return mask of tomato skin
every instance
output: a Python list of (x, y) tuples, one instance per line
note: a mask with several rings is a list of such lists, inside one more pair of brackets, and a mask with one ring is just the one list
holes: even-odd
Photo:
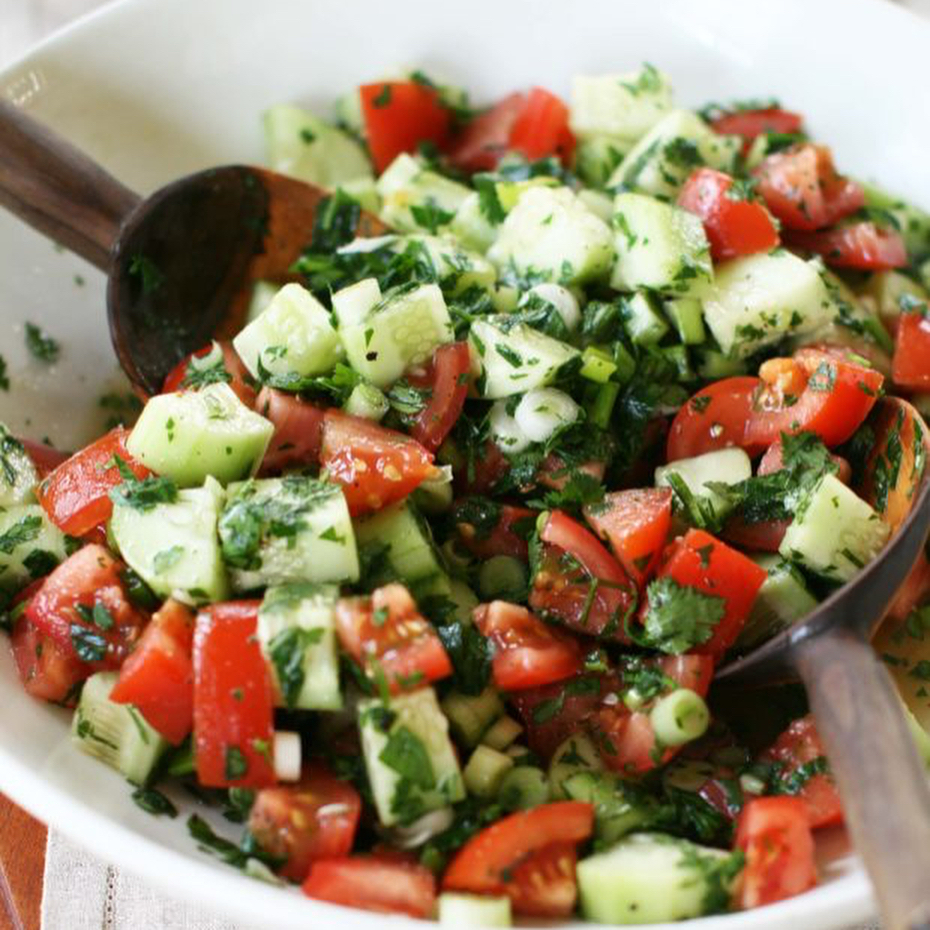
[(496, 444), (487, 439), (465, 466), (455, 469), (454, 480), (456, 491), (463, 495), (485, 495), (510, 471), (510, 462)]
[[(552, 870), (552, 849), (563, 856), (569, 847), (588, 839), (593, 829), (594, 813), (592, 805), (573, 801), (546, 803), (529, 810), (517, 812), (487, 827), (468, 841), (456, 854), (442, 880), (443, 890), (509, 896), (516, 913), (538, 916), (564, 917), (571, 913), (576, 895), (574, 868)], [(533, 877), (539, 870), (549, 876), (550, 882)]]
[(471, 362), (468, 344), (463, 341), (441, 345), (435, 350), (430, 368), (430, 385), (432, 393), (429, 402), (419, 415), (411, 431), (412, 437), (431, 453), (437, 450), (453, 427), (461, 414), (471, 381)]
[(352, 847), (362, 807), (360, 795), (350, 783), (337, 778), (322, 763), (315, 763), (305, 768), (299, 784), (260, 789), (249, 814), (248, 828), (263, 850), (285, 861), (278, 871), (283, 876), (294, 881), (304, 881), (314, 861), (348, 856)]
[(678, 197), (678, 205), (701, 218), (711, 247), (712, 259), (718, 261), (770, 250), (779, 244), (779, 235), (770, 215), (760, 203), (731, 197), (728, 193), (733, 185), (733, 178), (722, 172), (705, 167), (696, 169), (687, 180)]
[(456, 521), (457, 536), (465, 548), (478, 559), (488, 559), (498, 555), (510, 556), (524, 561), (528, 560), (528, 536), (534, 527), (537, 512), (528, 508), (505, 504), (499, 505), (491, 504), (499, 514), (493, 528), (477, 527), (468, 521), (468, 498), (457, 501), (453, 506), (453, 517)]
[(690, 458), (707, 452), (734, 446), (743, 447), (751, 457), (760, 453), (771, 443), (747, 442), (746, 428), (753, 409), (753, 399), (761, 384), (760, 378), (752, 377), (732, 377), (715, 382), (699, 391), (681, 407), (674, 419), (668, 435), (666, 454), (669, 462), (684, 458)]
[(877, 226), (874, 222), (858, 222), (821, 231), (795, 232), (790, 235), (790, 244), (822, 256), (828, 265), (874, 271), (898, 268), (908, 265), (908, 257), (904, 240), (898, 232)]
[(752, 110), (744, 110), (728, 113), (711, 120), (711, 128), (718, 133), (728, 135), (741, 135), (744, 140), (744, 154), (755, 138), (764, 133), (775, 133), (792, 134), (801, 131), (803, 119), (801, 115), (778, 107), (768, 107)]
[(930, 386), (930, 320), (919, 312), (901, 313), (898, 322), (893, 360), (892, 378), (897, 386), (917, 390), (927, 390)]
[(531, 161), (554, 155), (565, 164), (569, 163), (574, 152), (576, 140), (569, 127), (569, 109), (561, 99), (541, 87), (535, 87), (529, 92), (524, 106), (511, 127), (509, 145), (512, 150), (519, 152)]
[[(243, 403), (250, 408), (255, 405), (256, 392), (248, 371), (230, 341), (218, 341), (223, 357), (223, 367), (230, 376), (229, 385)], [(185, 390), (184, 382), (192, 359), (205, 357), (213, 350), (212, 343), (181, 360), (166, 377), (162, 387), (162, 393), (172, 393)]]
[(493, 680), (498, 688), (507, 691), (516, 691), (570, 678), (580, 670), (582, 662), (581, 647), (573, 637), (546, 624), (522, 607), (501, 600), (478, 606), (474, 612), (474, 621), (480, 632), (491, 640), (495, 647), (492, 663)]
[(69, 458), (55, 469), (41, 482), (36, 491), (38, 501), (54, 524), (69, 535), (82, 536), (110, 518), (113, 506), (108, 493), (123, 481), (118, 468), (110, 465), (118, 455), (138, 478), (144, 478), (152, 473), (130, 455), (125, 445), (130, 431), (122, 427), (117, 427)]
[(526, 105), (527, 95), (523, 93), (513, 93), (488, 110), (477, 115), (463, 128), (450, 149), (449, 157), (452, 164), (463, 171), (472, 172), (493, 170), (508, 149), (511, 132), (514, 123)]
[(452, 114), (442, 103), (436, 89), (414, 81), (404, 82), (385, 82), (363, 85), (359, 90), (368, 146), (377, 173), (382, 173), (400, 153), (415, 151), (420, 142), (429, 141), (441, 147), (446, 143), (451, 129)]
[[(400, 693), (446, 677), (452, 673), (452, 665), (440, 639), (431, 625), (418, 611), (413, 598), (403, 585), (394, 583), (375, 590), (370, 597), (356, 597), (340, 598), (336, 608), (336, 631), (343, 649), (373, 678), (376, 667), (382, 669), (392, 693)], [(375, 616), (384, 617), (378, 623)]]
[(435, 908), (436, 889), (434, 874), (422, 865), (381, 856), (347, 856), (319, 860), (313, 863), (302, 887), (304, 894), (316, 899), (382, 913), (401, 914), (424, 919), (431, 917)]
[(262, 388), (255, 402), (255, 410), (274, 424), (275, 430), (262, 462), (261, 470), (262, 474), (274, 473), (290, 467), (313, 465), (319, 462), (323, 436), (324, 409), (290, 394), (266, 386)]
[(746, 803), (737, 822), (735, 847), (744, 851), (745, 864), (738, 895), (738, 906), (747, 909), (773, 903), (799, 894), (817, 885), (814, 841), (804, 804), (799, 798), (780, 796), (753, 798)]
[[(198, 614), (195, 628), (193, 654), (194, 678), (194, 745), (198, 782), (207, 787), (239, 787), (260, 788), (275, 784), (275, 774), (270, 758), (273, 742), (273, 697), (269, 670), (256, 637), (259, 601), (238, 601), (216, 604)], [(227, 777), (231, 749), (237, 749), (245, 763), (245, 773), (236, 777)]]
[(671, 526), (673, 492), (667, 488), (643, 488), (608, 493), (601, 504), (584, 507), (584, 516), (599, 537), (607, 542), (629, 576), (641, 587), (651, 575), (659, 559)]
[(174, 745), (179, 745), (191, 730), (193, 723), (193, 666), (191, 657), (194, 616), (192, 611), (178, 601), (169, 600), (154, 614), (134, 650), (123, 664), (119, 679), (110, 694), (111, 701), (134, 705), (150, 725)]
[(421, 483), (435, 473), (432, 454), (413, 439), (360, 417), (355, 417), (331, 408), (324, 415), (321, 455), (321, 463), (332, 480), (342, 485), (350, 513), (353, 517), (376, 511), (405, 497)]
[(44, 443), (35, 442), (27, 439), (19, 439), (36, 468), (40, 481), (44, 479), (56, 468), (70, 457), (69, 453), (60, 451)]
[(26, 692), (35, 698), (56, 703), (68, 701), (68, 706), (73, 706), (75, 702), (73, 695), (75, 686), (91, 674), (92, 670), (87, 664), (78, 660), (72, 651), (62, 647), (51, 637), (43, 633), (25, 617), (21, 617), (16, 624), (11, 635), (11, 648), (20, 679)]

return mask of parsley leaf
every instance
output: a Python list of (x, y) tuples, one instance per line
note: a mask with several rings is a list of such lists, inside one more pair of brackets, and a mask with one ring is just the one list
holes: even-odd
[(665, 576), (652, 581), (647, 588), (648, 606), (644, 626), (644, 636), (641, 643), (670, 654), (680, 654), (695, 646), (708, 642), (726, 611), (725, 598), (707, 594), (695, 588), (681, 585), (672, 578)]
[(286, 706), (291, 708), (295, 706), (305, 681), (305, 660), (307, 649), (321, 640), (324, 632), (323, 628), (307, 629), (297, 626), (291, 626), (285, 628), (270, 639), (269, 646), (269, 653)]
[(379, 760), (399, 774), (401, 778), (426, 791), (432, 790), (436, 785), (435, 775), (429, 755), (422, 740), (406, 726), (400, 725), (391, 731), (385, 746), (379, 755)]
[(45, 363), (54, 363), (60, 355), (60, 344), (39, 327), (28, 321), (25, 325), (25, 340), (27, 348), (34, 358)]
[(161, 792), (153, 788), (138, 788), (132, 792), (132, 799), (141, 809), (155, 816), (165, 815), (174, 819), (178, 813), (176, 806)]
[(109, 497), (114, 503), (127, 506), (140, 511), (150, 511), (160, 504), (171, 504), (177, 500), (178, 490), (174, 482), (169, 478), (162, 476), (149, 476), (143, 479), (138, 479), (120, 456), (114, 455), (107, 468), (117, 467), (123, 482), (110, 490)]
[(416, 224), (435, 235), (441, 227), (450, 223), (454, 217), (454, 213), (442, 209), (433, 197), (428, 197), (425, 204), (419, 205), (411, 205), (410, 212)]
[(12, 554), (16, 548), (37, 538), (42, 529), (43, 521), (39, 515), (29, 515), (21, 518), (0, 536), (0, 553), (7, 555)]

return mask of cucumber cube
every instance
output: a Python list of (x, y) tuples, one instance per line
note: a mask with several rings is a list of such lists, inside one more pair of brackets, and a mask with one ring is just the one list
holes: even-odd
[(463, 248), (451, 237), (413, 235), (399, 238), (395, 249), (402, 251), (412, 243), (416, 243), (435, 271), (437, 281), (451, 293), (458, 294), (476, 286), (486, 290), (491, 289), (496, 281), (497, 273), (493, 265), (481, 255)]
[(435, 232), (439, 229), (449, 225), (461, 205), (471, 192), (470, 188), (424, 167), (421, 160), (402, 152), (388, 167), (378, 180), (376, 187), (382, 199), (381, 218), (387, 225), (404, 232)]
[(253, 286), (252, 293), (246, 317), (246, 322), (249, 323), (256, 319), (270, 304), (280, 289), (280, 285), (272, 281), (262, 280), (257, 280)]
[(385, 508), (373, 515), (355, 520), (354, 527), (358, 548), (366, 564), (374, 566), (384, 565), (384, 573), (380, 576), (376, 570), (368, 581), (376, 585), (399, 579), (408, 585), (414, 585), (435, 575), (444, 574), (445, 569), (436, 549), (428, 525), (410, 504), (401, 502)]
[(440, 709), (434, 689), (427, 687), (409, 694), (393, 697), (388, 706), (376, 699), (361, 701), (358, 706), (361, 741), (371, 790), (381, 824), (387, 827), (399, 822), (409, 822), (430, 811), (445, 807), (464, 799), (465, 789), (455, 749), (448, 735), (448, 722)]
[(641, 345), (657, 345), (669, 331), (669, 326), (657, 308), (657, 303), (654, 297), (643, 291), (639, 291), (622, 301), (621, 305), (625, 328), (632, 342)]
[(444, 892), (438, 896), (438, 921), (440, 926), (460, 928), (464, 930), (486, 927), (512, 927), (511, 903), (510, 898), (503, 896), (496, 897), (450, 892)]
[(678, 298), (665, 301), (664, 308), (666, 314), (673, 324), (679, 335), (681, 342), (685, 345), (695, 345), (703, 343), (706, 339), (706, 335), (703, 318), (703, 306), (700, 300), (693, 298)]
[(616, 196), (614, 218), (616, 259), (611, 277), (611, 286), (619, 290), (629, 291), (645, 288), (676, 296), (699, 296), (707, 291), (713, 276), (709, 245), (700, 218), (684, 210), (651, 197), (633, 193), (622, 193)]
[(0, 591), (15, 592), (30, 581), (47, 573), (67, 557), (66, 537), (47, 517), (44, 510), (38, 504), (23, 504), (0, 508)]
[(333, 311), (339, 326), (340, 330), (362, 323), (368, 314), (383, 298), (377, 278), (367, 278), (341, 289), (333, 294), (332, 301)]
[(374, 178), (370, 175), (340, 182), (337, 187), (337, 191), (341, 191), (356, 201), (364, 211), (377, 215), (381, 208), (381, 201)]
[(0, 508), (29, 503), (35, 501), (34, 490), (38, 482), (38, 473), (29, 455), (23, 446), (9, 431), (5, 425), (0, 424)]
[(218, 519), (225, 494), (220, 484), (208, 476), (203, 488), (180, 490), (176, 502), (157, 504), (150, 509), (143, 510), (120, 503), (115, 503), (109, 527), (121, 556), (161, 598), (174, 598), (191, 605), (224, 600), (228, 595), (228, 583), (217, 534)]
[(597, 216), (568, 188), (534, 186), (524, 191), (500, 228), (497, 240), (488, 252), (489, 259), (500, 269), (513, 269), (520, 275), (539, 277), (565, 285), (581, 284), (606, 277), (613, 261), (614, 251), (611, 232), (607, 224)]
[(604, 189), (632, 145), (627, 140), (607, 135), (593, 135), (579, 140), (576, 150), (575, 162), (575, 171), (584, 182), (597, 189)]
[(209, 475), (224, 483), (245, 478), (257, 471), (274, 431), (273, 424), (244, 405), (226, 382), (209, 385), (200, 391), (157, 395), (149, 399), (127, 441), (127, 449), (138, 460), (158, 474), (169, 477), (181, 487), (200, 486)]
[(472, 192), (464, 199), (450, 225), (450, 231), (466, 248), (483, 254), (490, 248), (497, 236), (497, 229), (488, 219), (482, 211), (480, 197), (477, 192)]
[(753, 561), (765, 569), (768, 574), (756, 597), (749, 617), (735, 645), (737, 649), (749, 649), (804, 617), (816, 607), (817, 601), (807, 588), (801, 572), (791, 563), (774, 554), (755, 556)]
[(622, 74), (609, 74), (597, 76), (575, 76), (572, 82), (570, 124), (574, 133), (583, 139), (593, 136), (611, 136), (633, 144), (643, 136), (671, 110), (673, 92), (668, 77), (646, 63), (638, 72)]
[(786, 558), (799, 562), (809, 569), (826, 577), (846, 582), (878, 554), (888, 538), (890, 530), (873, 508), (833, 475), (826, 475), (800, 506), (786, 532), (779, 549), (780, 554)]
[(712, 451), (698, 456), (677, 460), (664, 466), (658, 467), (655, 472), (655, 483), (657, 487), (672, 487), (669, 476), (675, 474), (685, 483), (693, 496), (703, 498), (711, 504), (716, 515), (722, 518), (733, 506), (717, 492), (707, 486), (711, 483), (736, 484), (752, 477), (752, 466), (748, 454), (743, 450), (735, 447)]
[(330, 371), (343, 354), (339, 336), (332, 324), (330, 313), (313, 295), (299, 284), (291, 283), (286, 285), (278, 291), (266, 309), (234, 338), (233, 345), (251, 375), (258, 380), (263, 380), (267, 374), (279, 376), (313, 376)]
[(339, 485), (309, 477), (294, 475), (281, 478), (257, 479), (229, 485), (226, 504), (218, 523), (223, 556), (229, 568), (234, 590), (244, 592), (267, 586), (299, 582), (338, 582), (359, 580), (359, 566), (353, 529), (343, 493)]
[(339, 665), (335, 628), (335, 604), (340, 591), (336, 585), (317, 585), (302, 583), (268, 588), (258, 614), (257, 636), (272, 673), (275, 690), (276, 705), (306, 710), (338, 710), (343, 706), (339, 683)]

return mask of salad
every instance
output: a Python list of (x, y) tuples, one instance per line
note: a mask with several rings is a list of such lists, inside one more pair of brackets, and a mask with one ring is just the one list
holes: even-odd
[[(221, 836), (197, 813), (187, 820), (194, 841), (238, 869), (330, 902), (467, 926), (509, 926), (513, 915), (644, 924), (766, 905), (815, 886), (814, 832), (842, 822), (842, 806), (803, 694), (795, 686), (740, 696), (713, 687), (715, 668), (798, 620), (875, 557), (905, 517), (926, 461), (921, 410), (930, 409), (930, 215), (842, 172), (829, 148), (806, 135), (802, 117), (769, 100), (688, 110), (675, 106), (668, 76), (647, 64), (634, 73), (575, 77), (569, 104), (539, 86), (475, 111), (463, 91), (408, 72), (351, 90), (330, 123), (290, 104), (273, 107), (264, 118), (271, 167), (330, 189), (290, 280), (259, 282), (242, 331), (181, 361), (138, 415), (72, 455), (1, 432), (0, 449), (0, 581), (16, 667), (29, 695), (73, 709), (73, 742), (131, 781), (134, 800), (154, 816), (175, 816), (183, 789), (245, 827)], [(923, 658), (930, 565), (923, 556), (891, 610), (882, 649), (908, 694), (912, 729), (926, 755), (930, 656)], [(355, 237), (363, 209), (381, 219), (382, 235)], [(158, 287), (160, 271), (138, 255), (139, 287)]]

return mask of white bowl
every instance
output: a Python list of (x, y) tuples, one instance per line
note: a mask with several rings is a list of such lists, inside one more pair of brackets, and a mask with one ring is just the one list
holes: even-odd
[[(930, 98), (926, 93), (926, 51), (930, 44), (930, 26), (882, 0), (784, 0), (766, 4), (732, 0), (577, 1), (482, 0), (453, 4), (408, 0), (385, 3), (337, 0), (126, 0), (69, 27), (0, 75), (0, 94), (13, 99), (93, 155), (124, 182), (145, 193), (181, 174), (214, 164), (263, 159), (259, 114), (271, 103), (295, 99), (324, 111), (338, 94), (403, 62), (468, 86), (478, 102), (537, 82), (565, 94), (572, 73), (632, 69), (645, 58), (669, 73), (684, 104), (772, 95), (805, 114), (812, 133), (835, 147), (840, 167), (930, 206)], [(323, 905), (249, 879), (197, 851), (180, 821), (157, 820), (137, 809), (117, 775), (69, 747), (66, 712), (34, 702), (22, 691), (5, 648), (0, 653), (0, 788), (44, 821), (113, 863), (136, 872), (168, 891), (257, 926), (371, 928), (383, 925), (385, 917)], [(101, 428), (100, 394), (120, 384), (106, 329), (102, 275), (5, 215), (0, 215), (0, 326), (13, 389), (0, 397), (0, 418), (20, 434), (72, 447)], [(819, 840), (826, 882), (812, 893), (756, 911), (692, 922), (694, 930), (841, 926), (867, 918), (874, 908), (868, 883), (839, 833)], [(64, 346), (61, 361), (50, 370), (27, 358), (21, 328), (26, 319), (44, 325)], [(414, 926), (399, 918), (391, 926)]]

